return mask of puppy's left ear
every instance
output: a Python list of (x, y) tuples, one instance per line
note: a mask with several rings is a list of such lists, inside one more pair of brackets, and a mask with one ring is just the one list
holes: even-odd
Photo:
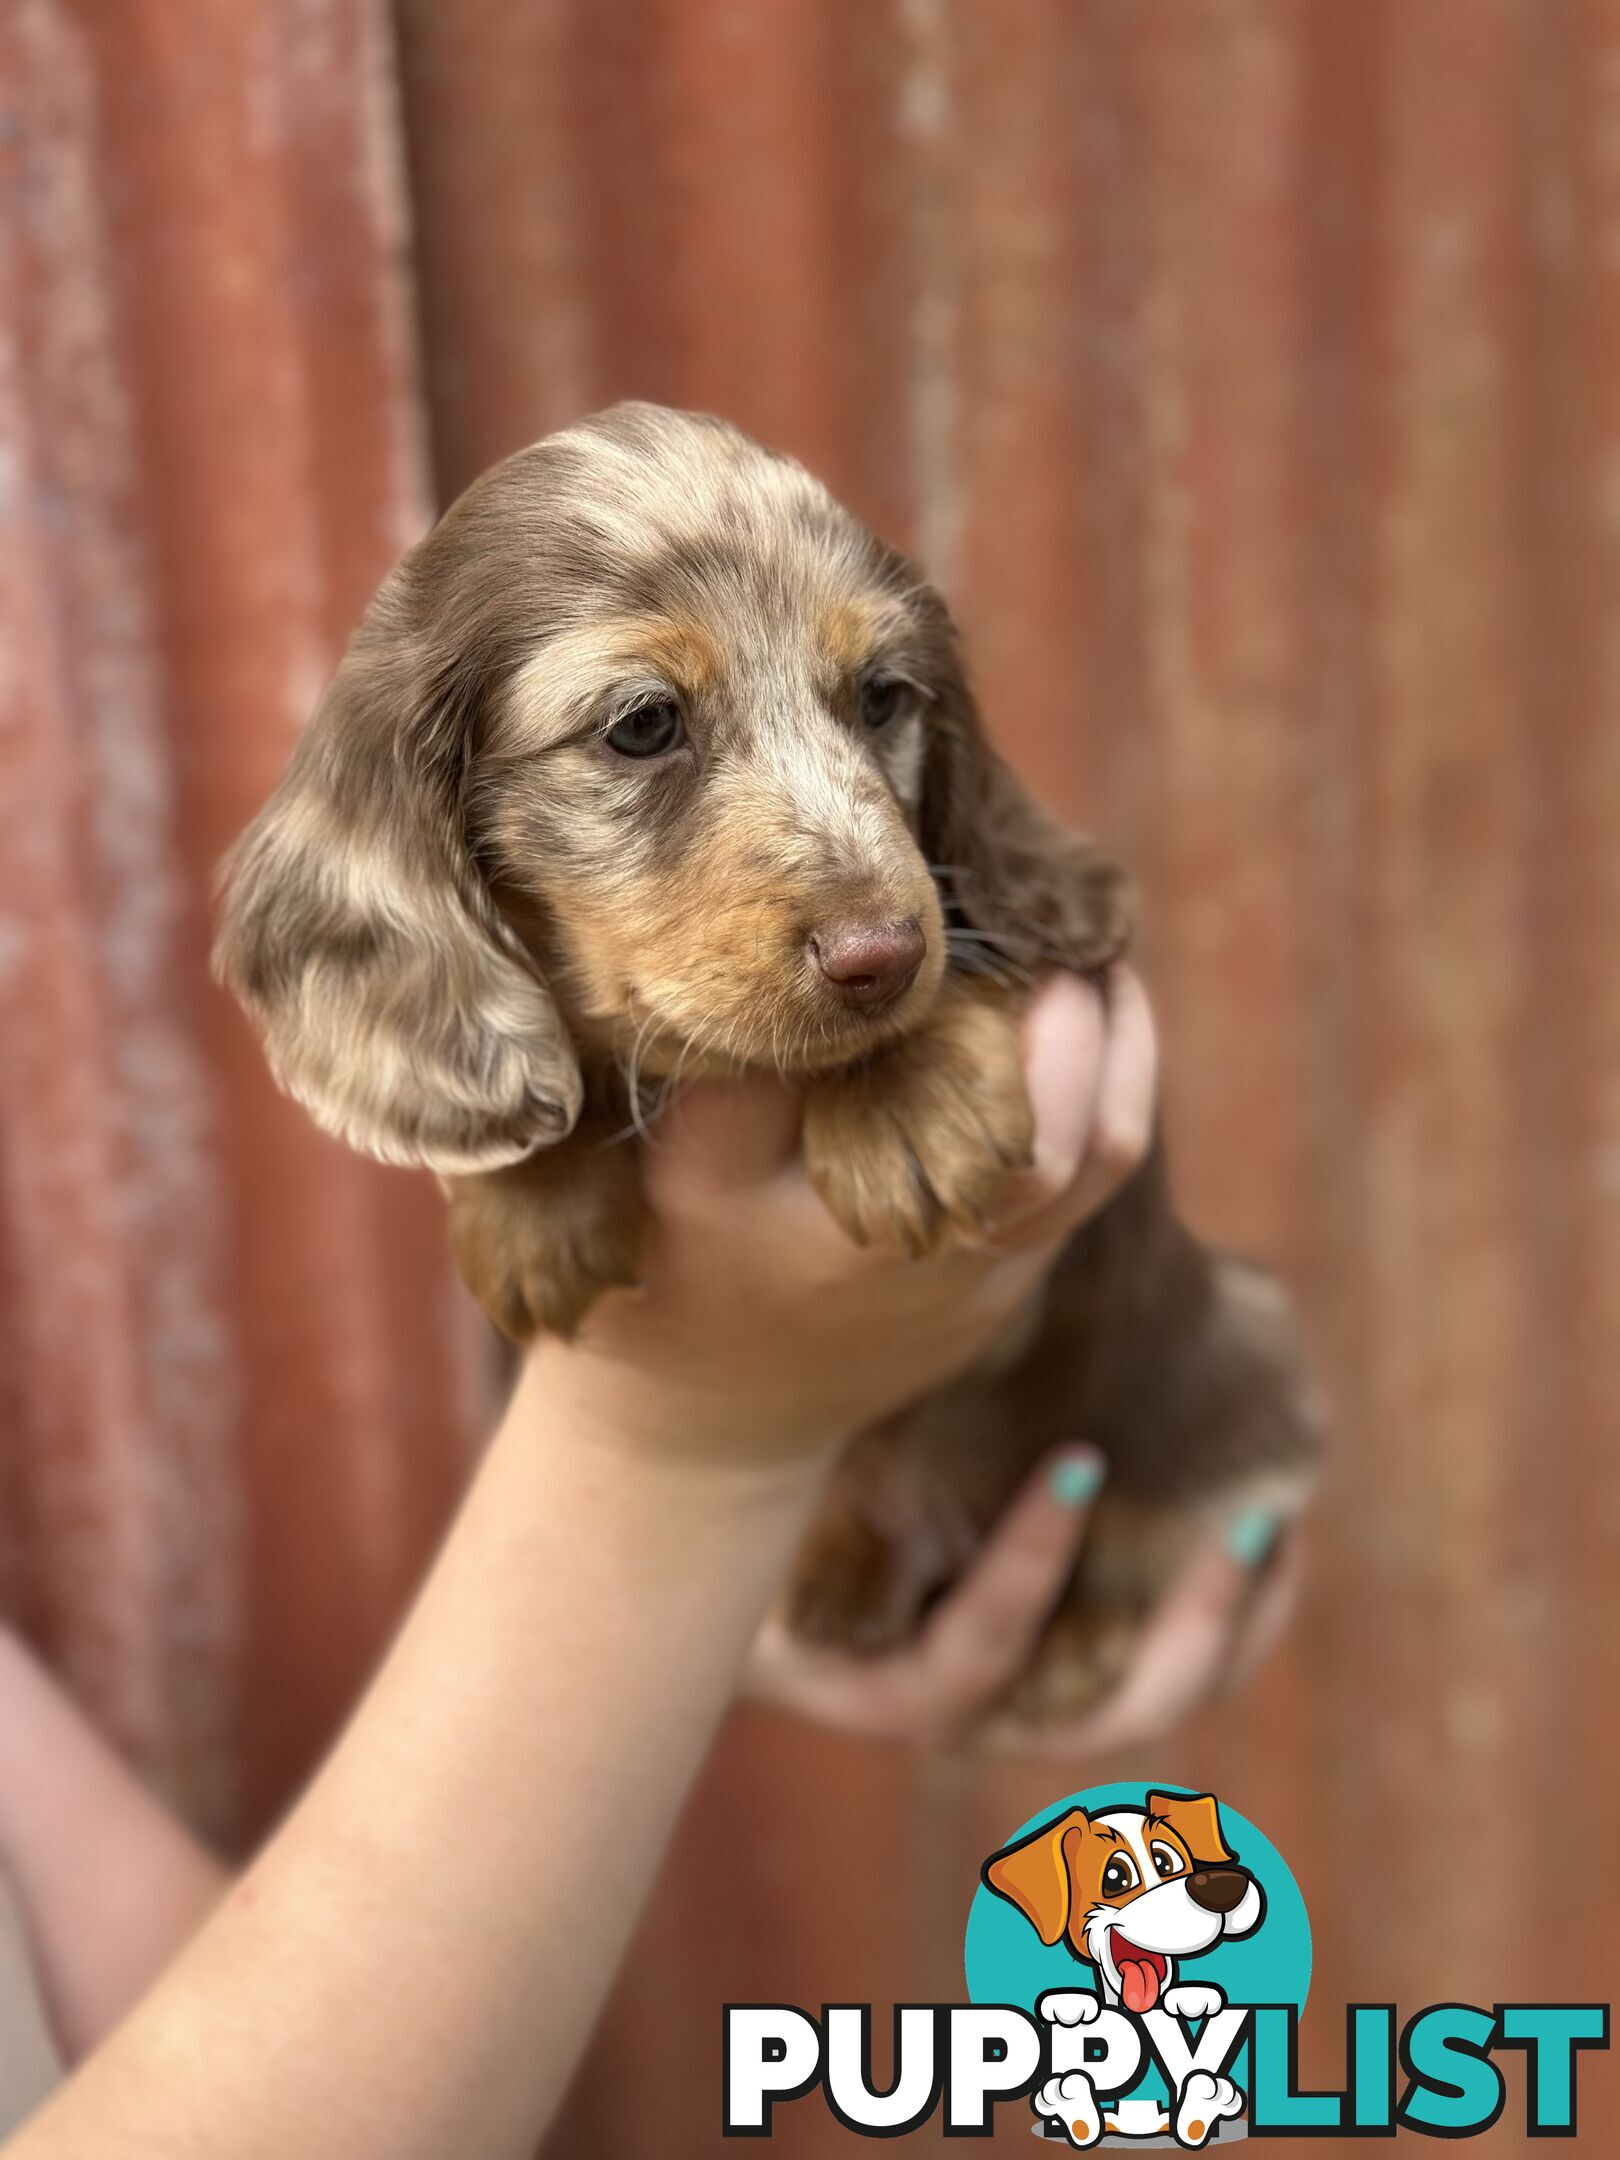
[(1209, 1794), (1186, 1795), (1149, 1792), (1146, 1803), (1148, 1815), (1162, 1818), (1179, 1837), (1198, 1866), (1229, 1864), (1234, 1858), (1224, 1839), (1216, 1798)]
[(988, 1888), (1017, 1907), (1035, 1928), (1043, 1943), (1050, 1948), (1061, 1940), (1069, 1924), (1073, 1898), (1071, 1842), (1084, 1832), (1089, 1816), (1077, 1807), (1029, 1836), (991, 1856), (984, 1864), (981, 1878)]
[(228, 869), (214, 965), (260, 1030), (275, 1077), (329, 1131), (382, 1160), (461, 1175), (511, 1164), (567, 1135), (581, 1109), (582, 1077), (563, 1020), (532, 961), (500, 919), (470, 857), (459, 806), (473, 693), (432, 657), (454, 642), (424, 634), (409, 559), (387, 580), (301, 740), (288, 775), (238, 845)]
[(940, 873), (948, 926), (978, 932), (978, 940), (964, 940), (963, 966), (973, 968), (975, 944), (987, 968), (997, 955), (1025, 970), (1057, 965), (1081, 973), (1100, 971), (1122, 955), (1130, 939), (1135, 900), (1123, 871), (1092, 841), (1068, 832), (1043, 810), (986, 741), (971, 692), (953, 657), (952, 678), (929, 716), (930, 738), (923, 783), (919, 837), (924, 853)]

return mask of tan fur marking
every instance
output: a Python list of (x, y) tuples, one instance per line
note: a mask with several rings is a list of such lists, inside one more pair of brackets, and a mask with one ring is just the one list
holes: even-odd
[(711, 689), (724, 670), (719, 644), (698, 621), (657, 616), (619, 616), (564, 631), (543, 644), (515, 674), (502, 717), (504, 731), (530, 746), (542, 747), (577, 728), (596, 704), (624, 680), (650, 676), (685, 694), (700, 695)]
[(691, 618), (649, 621), (645, 634), (646, 649), (661, 674), (676, 688), (694, 695), (706, 693), (720, 680), (724, 666), (720, 643), (703, 624)]
[(853, 671), (864, 663), (874, 646), (881, 617), (878, 609), (866, 599), (851, 597), (834, 601), (822, 610), (819, 627), (821, 645), (829, 659), (840, 669)]

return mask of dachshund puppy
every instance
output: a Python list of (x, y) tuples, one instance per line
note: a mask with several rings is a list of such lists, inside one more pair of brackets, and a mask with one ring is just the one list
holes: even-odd
[[(807, 1168), (847, 1233), (921, 1254), (973, 1236), (1033, 1137), (1020, 1060), (1019, 1007), (1042, 969), (1103, 972), (1127, 946), (1131, 905), (1121, 872), (1091, 843), (1051, 823), (984, 741), (947, 609), (917, 569), (850, 517), (805, 470), (714, 419), (625, 404), (514, 455), (478, 480), (382, 585), (273, 796), (232, 858), (215, 964), (260, 1029), (277, 1079), (329, 1130), (384, 1161), (429, 1167), (449, 1180), (451, 1238), (465, 1281), (507, 1335), (573, 1331), (601, 1292), (636, 1278), (641, 1207), (633, 1129), (658, 1089), (679, 1078), (764, 1066), (807, 1077)], [(1248, 1501), (1297, 1507), (1316, 1451), (1316, 1428), (1285, 1305), (1266, 1277), (1200, 1247), (1173, 1217), (1159, 1153), (1074, 1240), (1014, 1340), (965, 1379), (862, 1438), (841, 1469), (789, 1590), (795, 1622), (811, 1635), (874, 1650), (901, 1640), (966, 1561), (1032, 1461), (1055, 1441), (1084, 1437), (1109, 1454), (1113, 1470), (1076, 1583), (1020, 1693), (1029, 1714), (1076, 1708), (1112, 1679), (1145, 1612), (1204, 1525)]]

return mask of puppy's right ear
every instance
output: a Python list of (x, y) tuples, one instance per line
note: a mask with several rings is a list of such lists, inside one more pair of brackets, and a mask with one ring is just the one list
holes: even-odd
[(1228, 1866), (1235, 1858), (1226, 1843), (1216, 1798), (1210, 1794), (1167, 1793), (1154, 1791), (1148, 1794), (1146, 1804), (1149, 1818), (1163, 1820), (1181, 1839), (1197, 1868)]
[(583, 1093), (578, 1065), (554, 1001), (481, 885), (466, 847), (460, 801), (476, 719), (474, 685), (433, 664), (405, 621), (397, 571), (378, 599), (304, 734), (288, 774), (228, 860), (214, 970), (259, 1026), (275, 1078), (329, 1131), (381, 1160), (463, 1174), (507, 1165), (564, 1136), (577, 1120)]
[(1083, 1809), (1073, 1808), (1056, 1821), (992, 1856), (984, 1865), (981, 1878), (987, 1887), (1016, 1906), (1035, 1928), (1043, 1944), (1050, 1947), (1061, 1941), (1069, 1924), (1073, 1895), (1069, 1844), (1083, 1832), (1090, 1818)]
[(936, 705), (930, 717), (919, 818), (919, 843), (940, 876), (949, 912), (1008, 961), (1027, 970), (1058, 966), (1084, 973), (1104, 968), (1120, 957), (1129, 940), (1135, 901), (1123, 873), (1093, 841), (1068, 831), (1045, 812), (987, 740), (943, 603), (934, 595)]

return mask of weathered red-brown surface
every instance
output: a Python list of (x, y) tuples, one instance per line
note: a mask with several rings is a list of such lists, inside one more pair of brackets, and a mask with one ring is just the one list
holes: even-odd
[[(1620, 5), (1398, 0), (501, 0), (209, 11), (20, 0), (0, 19), (6, 253), (0, 260), (0, 544), (6, 561), (0, 832), (0, 1592), (136, 1753), (209, 1820), (249, 1830), (310, 1761), (405, 1590), (466, 1466), (483, 1405), (482, 1345), (448, 1281), (430, 1195), (322, 1144), (274, 1094), (203, 970), (209, 866), (268, 785), (344, 631), (402, 536), (492, 457), (609, 398), (633, 393), (720, 409), (800, 455), (932, 565), (958, 605), (999, 732), (1054, 802), (1103, 831), (1141, 872), (1176, 1157), (1195, 1219), (1277, 1264), (1299, 1288), (1340, 1431), (1299, 1628), (1260, 1685), (1151, 1754), (1084, 1768), (926, 1764), (741, 1715), (708, 1774), (557, 2150), (574, 2157), (716, 2151), (722, 2001), (949, 1999), (978, 1859), (1064, 1786), (1125, 1773), (1209, 1784), (1261, 1821), (1296, 1864), (1317, 1932), (1309, 2069), (1334, 2071), (1342, 2001), (1609, 1997), (1620, 1971), (1610, 1674), (1620, 1648), (1620, 273)], [(1620, 2130), (1613, 2065), (1588, 2059), (1582, 2131), (1603, 2150)], [(858, 2149), (811, 2101), (778, 2117), (784, 2153)], [(1517, 2089), (1487, 2151), (1522, 2143)]]
[(324, 1143), (268, 1082), (256, 1044), (206, 976), (212, 867), (282, 769), (296, 731), (377, 576), (426, 514), (390, 49), (381, 25), (343, 8), (180, 11), (164, 4), (75, 8), (28, 0), (0, 12), (0, 72), (10, 119), (0, 151), (4, 601), (0, 797), (0, 1568), (6, 1603), (138, 1757), (212, 1826), (260, 1823), (322, 1746), (413, 1579), (467, 1463), (483, 1411), (485, 1347), (448, 1280), (434, 1194)]

